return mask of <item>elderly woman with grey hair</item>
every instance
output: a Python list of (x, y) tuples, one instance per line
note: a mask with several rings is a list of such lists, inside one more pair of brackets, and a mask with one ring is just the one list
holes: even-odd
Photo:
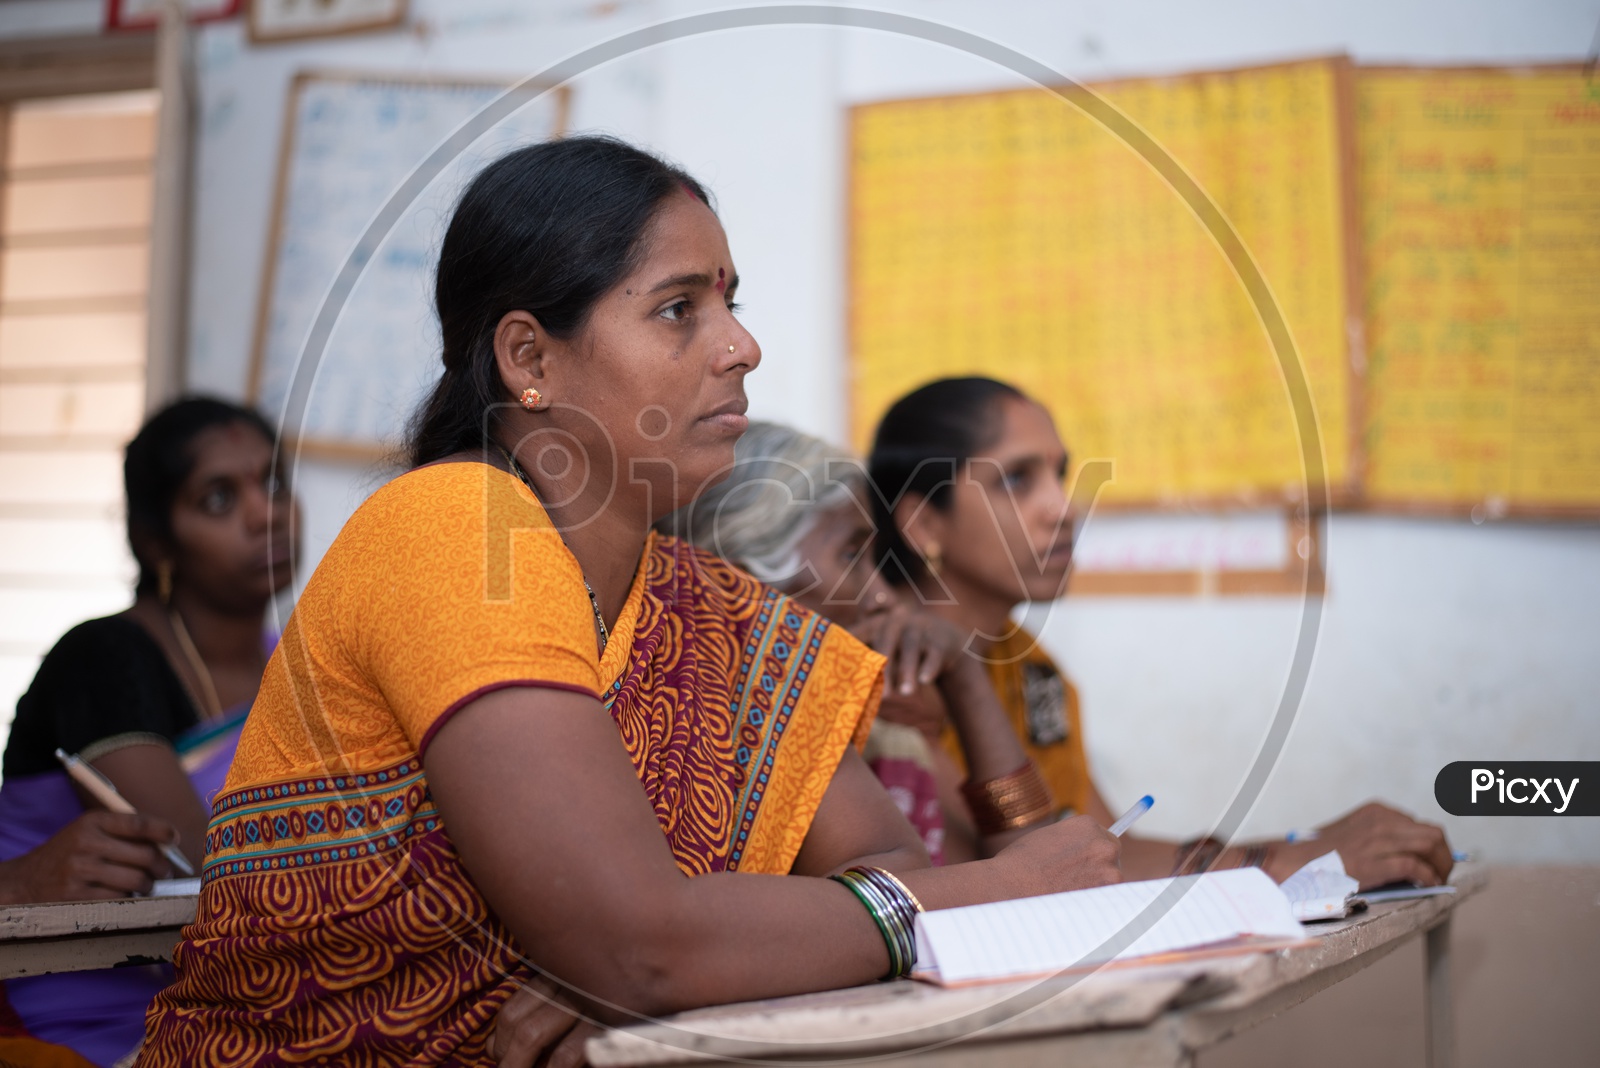
[[(864, 756), (924, 841), (936, 864), (942, 857), (948, 813), (964, 814), (970, 802), (960, 791), (961, 771), (937, 739), (946, 719), (955, 726), (970, 781), (984, 783), (1012, 772), (1029, 760), (1012, 730), (981, 662), (966, 652), (966, 635), (896, 592), (875, 568), (868, 483), (862, 462), (850, 453), (787, 426), (754, 421), (736, 445), (734, 465), (725, 480), (658, 524), (662, 532), (675, 534), (730, 561), (853, 633), (887, 657), (885, 696)], [(1024, 832), (1015, 830), (982, 837), (978, 852), (990, 856)]]

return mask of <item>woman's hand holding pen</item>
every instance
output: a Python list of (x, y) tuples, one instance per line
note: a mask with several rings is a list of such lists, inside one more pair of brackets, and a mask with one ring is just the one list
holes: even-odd
[(1006, 898), (1025, 897), (1088, 888), (1121, 882), (1120, 841), (1088, 816), (1078, 816), (1040, 826), (1019, 837), (986, 862), (1001, 873), (1007, 885)]
[(1376, 802), (1369, 802), (1335, 821), (1319, 828), (1314, 841), (1276, 846), (1272, 874), (1280, 882), (1306, 862), (1333, 850), (1338, 850), (1347, 873), (1367, 889), (1402, 880), (1422, 886), (1435, 886), (1447, 881), (1453, 866), (1452, 854), (1443, 830)]
[(36, 849), (0, 865), (0, 904), (9, 904), (118, 898), (149, 892), (154, 880), (170, 876), (170, 866), (159, 847), (177, 842), (177, 831), (165, 821), (148, 815), (95, 810), (84, 813)]

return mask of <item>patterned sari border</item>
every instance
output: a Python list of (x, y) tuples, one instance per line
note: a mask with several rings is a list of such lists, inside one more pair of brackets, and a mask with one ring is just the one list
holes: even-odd
[[(272, 802), (280, 798), (289, 798), (313, 794), (336, 793), (342, 796), (358, 797), (373, 793), (380, 793), (421, 778), (423, 773), (419, 759), (409, 759), (398, 765), (368, 773), (317, 776), (250, 788), (219, 796), (213, 805), (213, 821), (235, 808), (255, 802)], [(346, 790), (363, 790), (370, 785), (374, 789), (355, 794), (347, 794)], [(241, 809), (247, 814), (255, 809)]]
[(419, 760), (413, 759), (375, 772), (288, 781), (236, 792), (217, 801), (206, 837), (206, 861), (201, 877), (205, 883), (222, 876), (279, 870), (365, 858), (409, 844), (414, 837), (436, 830), (440, 825)]
[[(776, 761), (777, 750), (830, 625), (820, 617), (791, 610), (788, 598), (769, 591), (745, 648), (746, 657), (734, 695), (735, 728), (740, 734), (755, 733), (759, 739), (754, 746), (741, 742), (735, 760), (751, 771), (738, 797), (736, 807), (739, 814), (728, 860), (728, 870), (738, 870)], [(746, 691), (747, 681), (754, 666), (760, 667), (756, 688)], [(771, 621), (776, 612), (782, 612), (781, 622), (774, 626)], [(780, 666), (781, 674), (765, 670)]]

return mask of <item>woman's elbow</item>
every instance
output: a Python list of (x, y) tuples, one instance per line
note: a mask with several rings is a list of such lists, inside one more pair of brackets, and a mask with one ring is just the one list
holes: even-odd
[(693, 913), (658, 907), (641, 911), (629, 910), (632, 914), (609, 925), (598, 952), (589, 955), (587, 988), (578, 992), (592, 1001), (596, 1017), (609, 1024), (628, 1022), (636, 1018), (651, 1018), (710, 1003), (714, 998), (707, 979), (716, 972), (707, 962), (711, 939), (683, 917)]

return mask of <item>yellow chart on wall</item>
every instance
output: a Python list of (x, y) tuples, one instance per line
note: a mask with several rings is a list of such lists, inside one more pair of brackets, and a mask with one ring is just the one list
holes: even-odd
[(1600, 507), (1600, 86), (1574, 67), (1526, 70), (1374, 70), (1361, 72), (1359, 91), (1360, 178), (1368, 291), (1368, 496), (1375, 504), (1478, 509), (1474, 514), (1556, 514)]
[[(1293, 414), (1280, 368), (1256, 309), (1210, 235), (1154, 171), (1115, 136), (1052, 92), (1022, 91), (870, 104), (853, 110), (850, 232), (853, 437), (864, 448), (882, 411), (904, 392), (939, 376), (979, 373), (1010, 380), (1048, 403), (1075, 458), (1111, 457), (1117, 464), (1107, 498), (1117, 503), (1279, 501), (1300, 496), (1305, 476)], [(1349, 245), (1347, 65), (1337, 59), (1119, 84), (1095, 88), (1153, 135), (1219, 203), (1253, 253), (1290, 324), (1313, 391), (1331, 485), (1349, 480), (1352, 406), (1348, 324), (1353, 283)]]

